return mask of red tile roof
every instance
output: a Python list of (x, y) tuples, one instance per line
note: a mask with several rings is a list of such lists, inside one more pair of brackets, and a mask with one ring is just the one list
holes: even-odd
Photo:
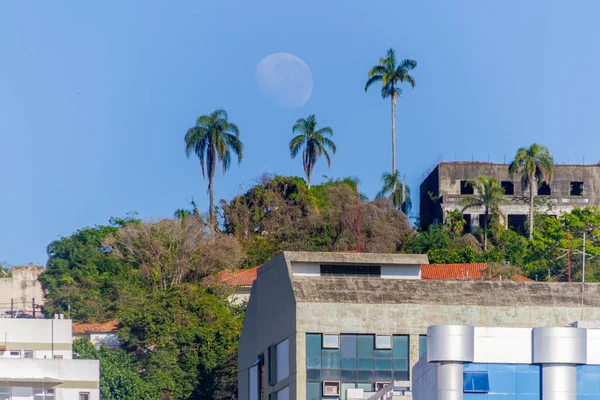
[(114, 332), (118, 330), (119, 320), (114, 320), (103, 323), (83, 322), (72, 323), (72, 330), (73, 334), (85, 334), (95, 332)]
[[(426, 280), (464, 280), (483, 279), (483, 272), (481, 272), (487, 268), (487, 263), (465, 263), (461, 264), (427, 264), (421, 265), (421, 279)], [(511, 280), (522, 282), (530, 282), (533, 280), (521, 275), (514, 275)]]
[(207, 285), (218, 284), (228, 286), (251, 286), (256, 279), (258, 268), (261, 266), (257, 266), (249, 269), (231, 270), (224, 270), (218, 273), (217, 276), (209, 276), (203, 279), (203, 283)]

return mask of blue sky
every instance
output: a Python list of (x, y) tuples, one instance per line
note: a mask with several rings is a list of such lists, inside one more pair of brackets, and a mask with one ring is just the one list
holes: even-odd
[[(598, 1), (505, 0), (498, 2), (476, 0), (390, 1), (371, 3), (359, 0), (283, 2), (279, 0), (257, 1), (200, 0), (156, 1), (18, 1), (0, 0), (0, 258), (13, 264), (46, 263), (46, 247), (51, 241), (85, 226), (106, 223), (110, 217), (136, 210), (143, 219), (170, 216), (194, 197), (205, 210), (209, 200), (197, 160), (185, 159), (182, 136), (198, 116), (223, 106), (240, 129), (245, 148), (242, 166), (233, 165), (225, 178), (217, 173), (215, 197), (228, 199), (250, 187), (263, 172), (302, 175), (301, 160), (291, 160), (287, 148), (294, 120), (314, 113), (323, 124), (332, 127), (338, 150), (328, 171), (324, 162), (317, 164), (312, 182), (328, 177), (358, 176), (361, 190), (372, 197), (379, 190), (381, 173), (390, 169), (390, 105), (376, 91), (363, 93), (367, 70), (392, 46), (400, 57), (418, 60), (415, 90), (406, 89), (397, 107), (398, 165), (416, 196), (421, 178), (438, 159), (509, 161), (517, 148), (537, 141), (548, 146), (558, 163), (594, 163), (600, 159), (599, 48), (598, 44), (600, 5)], [(265, 55), (287, 51), (303, 59), (312, 71), (314, 87), (310, 100), (302, 107), (288, 110), (275, 104), (260, 91), (255, 80), (256, 65)]]

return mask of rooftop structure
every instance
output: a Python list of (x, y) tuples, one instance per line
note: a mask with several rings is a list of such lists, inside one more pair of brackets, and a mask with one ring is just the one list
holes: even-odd
[(39, 275), (45, 271), (44, 267), (38, 266), (31, 265), (27, 266), (16, 266), (12, 268), (10, 277), (0, 273), (0, 318), (10, 318), (18, 315), (21, 317), (31, 317), (38, 316), (42, 313), (37, 312), (44, 303), (43, 291), (40, 283), (38, 280)]
[(411, 370), (427, 349), (426, 331), (429, 326), (451, 324), (496, 327), (541, 327), (564, 326), (576, 320), (600, 320), (600, 284), (587, 284), (468, 280), (422, 280), (422, 265), (428, 263), (425, 255), (284, 252), (258, 269), (257, 279), (253, 284), (240, 339), (238, 363), (239, 398), (243, 400), (257, 400), (262, 395), (277, 394), (278, 400), (294, 399), (319, 400), (324, 398), (347, 400), (348, 389), (361, 389), (365, 399), (391, 383), (397, 387), (394, 396), (409, 396), (412, 388)]
[(71, 320), (59, 319), (13, 319), (0, 319), (0, 399), (5, 400), (15, 399), (22, 400), (54, 399), (69, 400), (99, 400), (99, 362), (95, 360), (73, 360), (71, 332)]
[(72, 325), (73, 336), (73, 340), (80, 338), (88, 339), (97, 348), (104, 344), (105, 345), (112, 349), (119, 347), (120, 343), (117, 333), (119, 322), (117, 319), (103, 323), (83, 322), (77, 322)]

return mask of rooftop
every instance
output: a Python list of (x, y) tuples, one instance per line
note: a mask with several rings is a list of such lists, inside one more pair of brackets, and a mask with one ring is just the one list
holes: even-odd
[[(421, 279), (426, 280), (465, 280), (484, 279), (484, 272), (488, 267), (488, 263), (465, 263), (461, 264), (427, 264), (421, 265)], [(514, 275), (506, 278), (506, 279), (521, 282), (532, 282), (532, 280), (522, 275)]]
[(113, 320), (106, 322), (102, 323), (88, 322), (81, 322), (73, 323), (72, 326), (73, 334), (83, 334), (101, 332), (114, 332), (118, 330), (119, 320)]

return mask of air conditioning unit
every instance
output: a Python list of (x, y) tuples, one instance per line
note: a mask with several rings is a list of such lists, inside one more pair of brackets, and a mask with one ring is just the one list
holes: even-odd
[(380, 381), (375, 383), (375, 391), (377, 392), (382, 389), (388, 386), (392, 385), (392, 382), (386, 381)]
[(334, 381), (324, 381), (323, 384), (323, 396), (326, 397), (330, 396), (331, 397), (336, 397), (340, 395), (340, 382)]

